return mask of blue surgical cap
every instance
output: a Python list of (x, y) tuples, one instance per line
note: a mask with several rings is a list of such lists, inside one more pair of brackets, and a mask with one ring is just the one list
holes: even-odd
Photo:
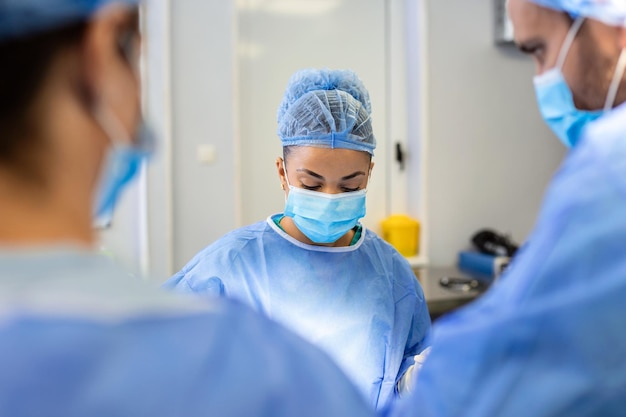
[(595, 19), (610, 25), (617, 26), (626, 26), (626, 0), (529, 0), (539, 5), (556, 10), (566, 12), (573, 16), (580, 16)]
[(107, 4), (116, 3), (131, 5), (137, 5), (141, 0), (0, 0), (0, 41), (23, 36), (31, 35), (82, 20), (87, 19), (99, 9)]
[(328, 148), (341, 148), (368, 152), (373, 155), (376, 144), (371, 122), (371, 106), (368, 92), (356, 74), (351, 70), (307, 69), (296, 72), (290, 79), (281, 104), (278, 110), (278, 134), (283, 146), (306, 146)]

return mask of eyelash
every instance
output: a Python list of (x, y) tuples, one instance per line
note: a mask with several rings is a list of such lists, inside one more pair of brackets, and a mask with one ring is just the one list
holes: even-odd
[[(319, 190), (321, 187), (320, 185), (314, 186), (308, 186), (304, 184), (301, 184), (302, 188), (307, 189), (305, 190), (315, 191)], [(342, 191), (347, 192), (351, 192), (358, 191), (360, 188), (361, 187), (353, 188), (342, 187)]]
[(543, 59), (545, 52), (545, 48), (541, 47), (537, 47), (532, 51), (532, 55), (537, 59), (541, 61), (543, 61)]
[(317, 190), (322, 186), (316, 185), (318, 186), (308, 186), (304, 184), (301, 184), (302, 188), (306, 189), (307, 190), (315, 191)]

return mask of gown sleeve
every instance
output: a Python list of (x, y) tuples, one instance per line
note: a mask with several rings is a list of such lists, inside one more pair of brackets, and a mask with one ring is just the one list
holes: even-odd
[[(414, 357), (424, 351), (428, 346), (428, 339), (431, 328), (430, 316), (422, 288), (413, 271), (407, 261), (398, 254), (395, 254), (397, 258), (394, 267), (396, 277), (403, 278), (398, 281), (405, 284), (401, 290), (405, 292), (396, 302), (396, 320), (400, 322), (410, 320), (407, 326), (409, 331), (404, 348), (404, 353), (402, 362), (397, 377), (397, 382), (401, 379), (407, 370), (413, 366), (415, 362)], [(406, 326), (398, 326), (403, 329)]]

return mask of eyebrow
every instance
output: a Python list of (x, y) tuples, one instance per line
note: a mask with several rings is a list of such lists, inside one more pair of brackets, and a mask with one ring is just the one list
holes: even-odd
[[(297, 172), (303, 172), (313, 177), (323, 180), (325, 179), (323, 176), (307, 169), (297, 169)], [(347, 176), (341, 178), (343, 181), (352, 179), (358, 176), (362, 176), (366, 175), (365, 172), (361, 171), (357, 171)]]

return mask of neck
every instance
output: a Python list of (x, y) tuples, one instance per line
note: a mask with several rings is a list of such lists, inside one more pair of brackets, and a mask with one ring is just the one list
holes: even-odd
[(29, 190), (27, 185), (18, 182), (10, 183), (6, 180), (6, 176), (0, 173), (0, 229), (0, 246), (34, 246), (68, 244), (76, 244), (80, 246), (92, 247), (95, 241), (95, 236), (91, 224), (91, 217), (89, 213), (89, 207), (85, 208), (85, 203), (81, 204), (80, 199), (75, 197), (68, 200), (61, 195), (56, 198), (53, 193), (41, 194), (41, 190)]
[(32, 246), (70, 244), (91, 248), (96, 245), (96, 236), (92, 226), (93, 185), (96, 181), (105, 141), (99, 137), (93, 122), (85, 113), (84, 107), (72, 89), (67, 87), (65, 78), (52, 77), (33, 105), (33, 114), (37, 115), (37, 127), (34, 134), (40, 134), (33, 141), (39, 154), (36, 166), (40, 171), (42, 181), (38, 183), (25, 179), (10, 169), (0, 165), (0, 246)]
[(307, 236), (302, 233), (294, 223), (292, 218), (285, 216), (280, 222), (281, 228), (282, 226), (287, 234), (299, 241), (306, 244), (318, 246), (333, 247), (345, 247), (349, 246), (353, 239), (355, 233), (353, 229), (349, 231), (335, 242), (330, 243), (326, 244), (320, 243), (316, 243), (310, 240)]

